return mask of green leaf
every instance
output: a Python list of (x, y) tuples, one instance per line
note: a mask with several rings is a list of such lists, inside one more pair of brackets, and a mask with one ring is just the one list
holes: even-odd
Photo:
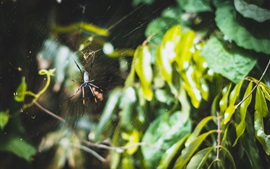
[[(121, 95), (119, 107), (122, 110), (119, 112), (120, 120), (120, 124), (126, 128), (127, 129), (131, 130), (132, 128), (132, 123), (130, 123), (132, 120), (132, 115), (134, 107), (135, 104), (137, 100), (136, 95), (135, 89), (131, 87), (127, 87), (122, 93), (122, 97)], [(109, 101), (108, 103), (110, 103)]]
[[(222, 146), (220, 148), (220, 155), (224, 155), (226, 157), (224, 158), (230, 159), (228, 160), (232, 163), (229, 163), (230, 164), (232, 165), (229, 165), (230, 166), (230, 168), (236, 169), (236, 165), (233, 157), (230, 152), (226, 147)], [(223, 164), (227, 166), (228, 166), (228, 165), (228, 162), (227, 164), (225, 160), (226, 159), (220, 159), (223, 160)]]
[(142, 142), (149, 143), (153, 145), (151, 146), (143, 146), (142, 148), (142, 152), (145, 160), (149, 168), (154, 168), (156, 163), (158, 163), (158, 162), (165, 152), (163, 151), (169, 149), (170, 147), (176, 143), (185, 136), (190, 133), (191, 129), (191, 122), (189, 119), (186, 123), (182, 119), (182, 113), (178, 111), (170, 115), (167, 111), (162, 114), (152, 122), (146, 131), (143, 137)]
[(142, 89), (145, 99), (149, 101), (152, 100), (153, 96), (153, 92), (151, 88), (151, 84), (153, 76), (153, 74), (151, 64), (151, 55), (150, 50), (148, 46), (138, 46), (134, 54), (135, 64), (135, 68), (136, 72), (140, 79)]
[(238, 97), (240, 93), (241, 88), (243, 83), (243, 80), (238, 83), (237, 84), (234, 88), (230, 94), (230, 96), (229, 105), (224, 114), (224, 118), (223, 123), (226, 124), (231, 120), (232, 116), (234, 113), (236, 109), (234, 108), (236, 108), (235, 105), (236, 100)]
[(203, 12), (212, 11), (211, 6), (210, 0), (177, 0), (178, 3), (180, 7), (184, 9), (188, 12)]
[(219, 103), (220, 108), (220, 112), (222, 113), (225, 112), (228, 106), (228, 97), (230, 93), (232, 84), (231, 83), (225, 87), (222, 91), (222, 97)]
[(17, 155), (18, 156), (23, 158), (28, 161), (31, 161), (32, 157), (36, 152), (35, 148), (30, 144), (23, 138), (18, 135), (5, 135), (5, 137), (1, 138), (0, 145), (0, 151), (6, 151), (11, 152)]
[(199, 122), (196, 127), (187, 140), (185, 144), (185, 146), (190, 146), (188, 145), (192, 143), (190, 142), (192, 142), (197, 138), (200, 133), (202, 129), (204, 129), (207, 123), (211, 120), (213, 120), (214, 116), (210, 116), (206, 117)]
[(255, 106), (255, 110), (259, 112), (260, 114), (259, 118), (262, 118), (267, 116), (269, 112), (268, 107), (266, 102), (265, 97), (261, 89), (261, 87), (257, 87), (256, 95)]
[(209, 154), (213, 151), (214, 147), (207, 147), (209, 148), (205, 148), (201, 150), (192, 157), (186, 168), (187, 169), (197, 169), (204, 168), (202, 167), (206, 164), (205, 163), (209, 157)]
[(251, 168), (261, 169), (265, 168), (261, 165), (263, 165), (262, 159), (261, 159), (258, 147), (256, 144), (256, 139), (254, 134), (255, 132), (253, 126), (253, 124), (250, 113), (247, 113), (246, 116), (246, 120), (245, 122), (247, 127), (244, 133), (240, 139), (239, 138), (240, 144), (238, 144), (242, 147), (248, 158)]
[(266, 153), (266, 154), (270, 155), (270, 135), (266, 135), (264, 130), (264, 126), (263, 117), (266, 117), (268, 114), (269, 113), (267, 105), (265, 99), (261, 90), (260, 87), (257, 87), (255, 103), (254, 123), (255, 135), (258, 141), (260, 142), (264, 149)]
[(247, 18), (249, 18), (255, 20), (259, 22), (263, 22), (269, 20), (270, 18), (270, 10), (258, 7), (257, 5), (247, 3), (246, 1), (242, 0), (234, 0), (234, 5), (237, 11), (242, 15)]
[[(251, 95), (241, 104), (240, 109), (240, 123), (238, 124), (236, 124), (236, 133), (237, 137), (233, 145), (234, 147), (237, 143), (238, 139), (242, 136), (244, 132), (246, 127), (246, 123), (245, 119), (247, 111), (247, 109), (250, 104), (252, 99), (252, 95)], [(243, 97), (244, 98), (249, 94), (250, 94), (251, 91), (253, 86), (253, 82), (250, 82), (247, 88)]]
[(254, 57), (254, 54), (248, 51), (238, 47), (234, 45), (231, 49), (226, 48), (225, 44), (218, 39), (217, 37), (213, 36), (206, 42), (201, 51), (201, 55), (204, 56), (207, 63), (210, 68), (217, 73), (218, 73), (232, 81), (232, 82), (237, 83), (246, 77), (248, 74), (252, 69), (256, 63), (256, 57)]
[(3, 129), (5, 127), (9, 120), (9, 110), (8, 109), (5, 111), (1, 111), (0, 114), (0, 128)]
[(22, 78), (21, 82), (16, 91), (14, 99), (18, 102), (23, 102), (25, 98), (27, 87), (27, 85), (25, 81), (25, 77), (22, 77)]
[(162, 169), (169, 168), (169, 166), (178, 152), (179, 152), (179, 150), (184, 144), (189, 135), (190, 134), (188, 134), (179, 141), (176, 143), (171, 147), (167, 150), (161, 159), (158, 167), (156, 168), (158, 169)]
[(246, 25), (237, 21), (236, 16), (236, 12), (234, 9), (233, 4), (229, 3), (226, 3), (226, 4), (218, 7), (216, 11), (216, 15), (215, 20), (218, 27), (226, 37), (234, 41), (237, 45), (246, 49), (248, 49), (253, 50), (257, 52), (261, 52), (266, 54), (270, 54), (269, 45), (270, 47), (270, 37), (269, 28), (268, 30), (269, 25), (265, 24), (266, 25), (258, 25), (258, 26), (254, 23), (251, 22), (247, 22)]
[(184, 149), (183, 150), (181, 154), (178, 158), (174, 167), (174, 169), (184, 168), (193, 155), (198, 149), (204, 140), (211, 134), (216, 132), (215, 130), (211, 130), (206, 133), (202, 134), (199, 136), (194, 140)]
[(110, 94), (110, 98), (109, 96), (108, 100), (106, 105), (100, 118), (100, 120), (95, 131), (95, 139), (97, 142), (100, 138), (101, 133), (110, 126), (111, 120), (113, 116), (117, 106), (122, 93), (122, 92), (121, 88), (115, 88)]

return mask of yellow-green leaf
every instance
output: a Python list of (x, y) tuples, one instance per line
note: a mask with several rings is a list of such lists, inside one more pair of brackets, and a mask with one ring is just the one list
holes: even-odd
[(240, 93), (241, 88), (243, 83), (243, 80), (238, 83), (237, 84), (234, 88), (230, 94), (229, 106), (226, 110), (224, 114), (224, 124), (227, 124), (231, 119), (231, 118), (235, 111), (235, 104), (236, 100), (238, 97)]
[(0, 114), (0, 128), (3, 129), (5, 127), (9, 120), (9, 110), (8, 109), (5, 111), (1, 111)]
[(130, 155), (134, 154), (138, 149), (138, 146), (134, 146), (134, 144), (138, 143), (140, 139), (139, 134), (139, 132), (135, 129), (133, 129), (131, 133), (128, 133), (124, 132), (121, 134), (123, 139), (128, 141), (128, 143), (124, 146), (129, 147), (129, 146), (131, 147), (127, 149), (127, 153)]
[(185, 148), (183, 150), (181, 154), (178, 158), (175, 164), (174, 169), (184, 168), (187, 164), (193, 155), (199, 147), (204, 140), (211, 134), (217, 132), (213, 130), (211, 130), (206, 133), (202, 134), (199, 136), (194, 140)]
[(14, 99), (18, 102), (23, 102), (26, 94), (27, 86), (26, 82), (25, 81), (25, 77), (22, 77), (21, 83), (20, 84), (16, 91)]
[[(236, 124), (236, 133), (237, 137), (233, 145), (234, 146), (235, 146), (237, 142), (240, 137), (244, 133), (246, 125), (245, 119), (247, 111), (247, 109), (252, 99), (252, 95), (251, 95), (241, 104), (240, 109), (240, 117), (241, 119), (239, 124)], [(244, 99), (251, 91), (253, 86), (253, 82), (250, 82), (247, 88), (243, 97)]]
[(157, 65), (158, 65), (161, 71), (161, 74), (165, 81), (166, 79), (167, 83), (171, 84), (172, 82), (172, 68), (171, 64), (169, 60), (169, 56), (167, 56), (171, 54), (169, 53), (174, 53), (174, 51), (172, 50), (168, 50), (165, 45), (165, 47), (160, 46), (157, 48), (156, 59)]
[(153, 96), (153, 93), (151, 89), (151, 84), (153, 76), (151, 64), (151, 54), (148, 46), (138, 46), (134, 54), (135, 64), (135, 68), (136, 72), (140, 79), (142, 89), (145, 99), (149, 100), (148, 101), (152, 100)]

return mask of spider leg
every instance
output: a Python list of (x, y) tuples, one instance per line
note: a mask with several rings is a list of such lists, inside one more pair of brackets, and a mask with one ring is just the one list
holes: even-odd
[(93, 57), (90, 65), (90, 69), (89, 72), (91, 72), (92, 67), (94, 63), (95, 56), (95, 52), (94, 52), (92, 57)]
[(92, 83), (89, 83), (89, 85), (96, 88), (101, 91), (104, 91), (99, 87), (97, 86)]
[(85, 93), (83, 85), (82, 87), (82, 99), (84, 105), (85, 103)]
[(88, 86), (91, 91), (92, 94), (94, 98), (94, 100), (97, 104), (97, 99), (95, 94), (91, 86), (91, 84)]
[(74, 62), (81, 73), (82, 75), (83, 73), (81, 69), (78, 64), (72, 56), (71, 56)]
[(81, 90), (82, 86), (82, 84), (69, 98), (67, 100), (71, 99), (73, 97)]

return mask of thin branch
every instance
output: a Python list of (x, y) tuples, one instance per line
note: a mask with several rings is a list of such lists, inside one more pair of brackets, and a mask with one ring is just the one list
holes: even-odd
[(218, 133), (217, 138), (217, 143), (216, 150), (217, 152), (216, 157), (217, 161), (219, 159), (219, 155), (220, 151), (219, 148), (220, 150), (221, 140), (220, 142), (221, 138), (221, 131), (222, 133), (221, 128), (221, 122), (220, 121), (221, 117), (219, 113), (217, 113), (217, 128), (218, 126), (217, 133)]
[(269, 67), (270, 63), (270, 58), (265, 69), (260, 78), (249, 94), (238, 103), (235, 107), (236, 110), (250, 95), (255, 91), (255, 90), (258, 86), (261, 81), (265, 75)]
[(70, 143), (72, 144), (68, 144), (71, 145), (73, 147), (78, 148), (93, 155), (95, 157), (102, 162), (105, 162), (107, 160), (104, 158), (96, 152), (91, 149), (87, 147), (82, 145), (74, 144)]

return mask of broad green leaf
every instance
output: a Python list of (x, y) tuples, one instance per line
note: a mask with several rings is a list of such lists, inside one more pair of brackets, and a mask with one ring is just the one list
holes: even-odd
[(266, 153), (266, 154), (270, 155), (270, 135), (266, 135), (265, 131), (264, 130), (264, 126), (263, 117), (266, 117), (268, 114), (269, 113), (267, 105), (265, 99), (261, 90), (260, 87), (257, 87), (255, 103), (254, 123), (255, 135), (257, 139), (262, 145)]
[(145, 4), (149, 5), (154, 3), (156, 1), (154, 0), (133, 0), (132, 3), (133, 6), (137, 6), (141, 4)]
[(229, 98), (230, 96), (229, 101), (229, 105), (224, 114), (224, 119), (223, 123), (226, 124), (231, 120), (232, 116), (234, 113), (236, 109), (235, 108), (235, 104), (236, 100), (238, 97), (240, 93), (241, 88), (243, 83), (243, 80), (238, 83), (237, 84), (231, 92)]
[(186, 142), (185, 141), (185, 145), (186, 147), (190, 145), (199, 135), (202, 130), (203, 129), (204, 129), (207, 123), (211, 120), (213, 120), (214, 117), (213, 116), (209, 116), (207, 117), (206, 117), (199, 122), (194, 130), (188, 138)]
[(212, 11), (211, 5), (211, 1), (209, 0), (177, 0), (178, 3), (180, 7), (187, 11), (188, 12), (205, 12)]
[(243, 21), (237, 21), (238, 18), (236, 18), (236, 12), (232, 3), (223, 3), (226, 5), (219, 6), (216, 11), (216, 15), (215, 20), (218, 27), (227, 38), (234, 41), (237, 45), (246, 49), (248, 49), (253, 50), (257, 52), (261, 52), (266, 54), (270, 54), (269, 45), (270, 47), (270, 38), (269, 25), (265, 24), (261, 25), (256, 25), (256, 23), (249, 22), (244, 24), (241, 22), (245, 22)]
[[(132, 129), (132, 124), (129, 122), (132, 121), (132, 115), (135, 104), (137, 100), (136, 95), (136, 93), (135, 89), (131, 87), (127, 87), (122, 91), (122, 95), (120, 99), (120, 103), (119, 106), (120, 110), (119, 114), (120, 118), (120, 123), (122, 126), (126, 126), (124, 127), (129, 130)], [(108, 103), (110, 103), (109, 101)]]
[(255, 20), (259, 22), (263, 22), (269, 20), (270, 18), (270, 10), (264, 8), (260, 8), (259, 6), (252, 4), (250, 4), (243, 0), (234, 0), (234, 5), (237, 11), (242, 15), (247, 18), (249, 18)]
[(159, 169), (163, 169), (168, 168), (174, 158), (179, 151), (179, 150), (184, 144), (186, 140), (189, 136), (189, 134), (188, 134), (180, 140), (167, 150), (161, 159), (158, 167), (156, 168)]
[(18, 102), (23, 102), (25, 98), (27, 87), (27, 85), (25, 81), (25, 77), (22, 77), (21, 83), (20, 84), (16, 91), (14, 99)]
[(230, 49), (225, 47), (227, 46), (216, 37), (212, 36), (206, 43), (203, 47), (201, 51), (201, 55), (204, 56), (206, 61), (208, 65), (214, 72), (218, 73), (232, 81), (232, 82), (237, 83), (245, 78), (252, 69), (256, 63), (256, 57), (254, 57), (254, 54), (235, 45), (230, 48)]
[(204, 133), (199, 136), (194, 140), (185, 148), (183, 150), (181, 154), (178, 158), (175, 164), (174, 169), (184, 168), (192, 157), (193, 155), (198, 149), (204, 140), (211, 134), (216, 132), (215, 130), (211, 130), (206, 133)]
[(161, 42), (164, 34), (171, 26), (178, 24), (178, 21), (174, 19), (167, 17), (160, 17), (153, 20), (153, 21), (148, 24), (146, 29), (145, 34), (146, 37), (153, 36), (152, 40), (151, 38), (151, 43), (158, 44), (158, 46)]
[(214, 147), (207, 147), (209, 148), (205, 148), (201, 150), (192, 157), (186, 168), (187, 169), (199, 169), (203, 168), (203, 165), (204, 167), (206, 161), (208, 160), (209, 156), (209, 155), (214, 149)]
[[(235, 146), (238, 140), (242, 135), (244, 132), (246, 127), (246, 123), (245, 119), (247, 111), (247, 109), (250, 104), (252, 99), (252, 95), (251, 95), (241, 104), (240, 109), (240, 123), (238, 124), (236, 124), (236, 133), (237, 137), (233, 145), (234, 146)], [(251, 91), (253, 86), (253, 82), (250, 82), (247, 88), (243, 97), (244, 98), (248, 95), (249, 95)]]
[(152, 100), (153, 96), (153, 92), (151, 88), (151, 81), (152, 83), (153, 74), (151, 64), (151, 55), (150, 50), (148, 46), (138, 46), (134, 54), (135, 64), (135, 68), (136, 72), (140, 79), (142, 89), (145, 99), (149, 101)]
[(189, 120), (186, 122), (183, 121), (181, 112), (177, 111), (172, 114), (165, 112), (162, 114), (152, 122), (146, 131), (143, 137), (142, 142), (147, 143), (149, 143), (153, 146), (144, 146), (140, 149), (142, 149), (142, 153), (147, 164), (149, 168), (155, 168), (155, 164), (157, 164), (162, 156), (164, 155), (165, 151), (180, 140), (185, 136), (190, 133), (191, 129), (191, 121)]
[(12, 135), (5, 135), (5, 137), (1, 138), (0, 145), (0, 151), (6, 151), (11, 152), (24, 159), (28, 161), (31, 161), (33, 155), (35, 155), (36, 151), (34, 147), (27, 141), (26, 142), (25, 138), (21, 137), (18, 135), (10, 134)]
[(109, 96), (108, 100), (106, 105), (100, 118), (100, 120), (95, 131), (95, 139), (97, 142), (100, 138), (101, 133), (107, 128), (108, 128), (112, 118), (114, 114), (112, 113), (114, 113), (119, 101), (120, 97), (122, 93), (122, 90), (119, 88), (115, 88), (110, 94), (110, 98)]
[(1, 111), (0, 114), (0, 128), (3, 129), (5, 127), (9, 120), (9, 110), (8, 109), (5, 111)]

